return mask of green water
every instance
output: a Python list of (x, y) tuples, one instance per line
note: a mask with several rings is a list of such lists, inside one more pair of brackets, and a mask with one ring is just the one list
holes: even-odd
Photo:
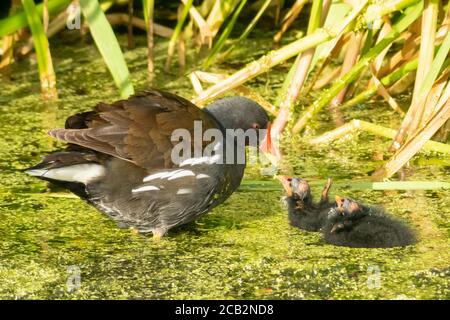
[[(194, 223), (171, 231), (167, 237), (159, 241), (118, 228), (116, 224), (82, 201), (25, 174), (21, 170), (39, 161), (42, 155), (61, 146), (46, 136), (46, 130), (62, 126), (65, 118), (72, 113), (88, 110), (99, 101), (113, 102), (119, 95), (93, 44), (68, 43), (52, 48), (58, 83), (59, 101), (54, 105), (45, 104), (40, 99), (37, 67), (32, 60), (21, 61), (13, 69), (14, 82), (0, 82), (0, 298), (21, 299), (92, 299), (119, 298), (172, 299), (176, 298), (223, 299), (252, 298), (271, 299), (406, 299), (450, 299), (450, 191), (385, 191), (355, 190), (337, 186), (331, 192), (382, 205), (393, 214), (406, 220), (418, 233), (421, 242), (411, 247), (388, 249), (351, 249), (324, 244), (319, 234), (305, 232), (289, 226), (285, 209), (280, 200), (283, 195), (281, 187), (266, 191), (237, 192), (222, 205)], [(352, 139), (347, 138), (328, 146), (308, 146), (303, 138), (295, 137), (284, 142), (287, 160), (283, 165), (283, 171), (307, 178), (318, 193), (322, 181), (331, 175), (337, 183), (368, 180), (371, 172), (382, 162), (372, 160), (373, 152), (386, 150), (390, 141), (360, 133)], [(412, 161), (407, 171), (407, 179), (448, 181), (450, 170), (447, 160), (438, 154), (421, 154)], [(343, 114), (346, 119), (357, 118), (395, 128), (401, 120), (382, 101), (357, 107)], [(273, 103), (289, 67), (286, 63), (250, 82), (251, 86)], [(137, 38), (138, 48), (125, 53), (135, 87), (140, 90), (146, 87), (146, 52), (143, 38)], [(268, 42), (254, 43), (249, 40), (243, 47), (250, 50), (215, 68), (219, 72), (231, 72), (266, 51)], [(190, 98), (193, 92), (186, 76), (179, 77), (175, 73), (169, 76), (157, 71), (154, 85)], [(325, 112), (304, 134), (310, 136), (332, 129), (335, 125)], [(156, 65), (163, 66), (166, 49), (166, 42), (157, 45)], [(246, 179), (261, 180), (258, 167), (248, 167)], [(77, 290), (67, 286), (75, 281), (76, 269), (80, 271), (80, 286)], [(195, 55), (190, 53), (187, 66), (193, 66)], [(406, 105), (409, 97), (402, 97), (399, 103)]]

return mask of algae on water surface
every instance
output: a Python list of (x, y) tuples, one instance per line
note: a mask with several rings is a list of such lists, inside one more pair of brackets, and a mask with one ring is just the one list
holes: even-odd
[[(123, 229), (82, 201), (25, 174), (21, 170), (39, 161), (43, 155), (64, 145), (51, 140), (45, 133), (50, 128), (62, 126), (66, 117), (72, 113), (88, 110), (101, 101), (111, 102), (119, 98), (109, 74), (93, 45), (72, 44), (51, 46), (58, 80), (59, 101), (52, 105), (42, 103), (36, 69), (28, 60), (17, 63), (13, 81), (0, 83), (0, 235), (0, 298), (28, 299), (141, 298), (167, 299), (184, 298), (213, 299), (217, 298), (356, 299), (384, 298), (389, 299), (450, 299), (450, 191), (388, 191), (352, 190), (341, 187), (334, 188), (332, 192), (385, 206), (387, 210), (407, 221), (419, 233), (420, 243), (411, 247), (387, 249), (353, 249), (323, 244), (319, 234), (305, 232), (288, 226), (286, 210), (280, 200), (283, 190), (237, 192), (226, 202), (194, 223), (170, 231), (169, 236), (158, 242)], [(317, 182), (332, 176), (336, 182), (366, 180), (379, 163), (373, 160), (374, 136), (361, 134), (353, 139), (345, 139), (328, 146), (308, 146), (300, 136), (284, 142), (288, 170), (312, 182), (316, 194), (320, 188)], [(420, 154), (408, 169), (412, 180), (448, 180), (450, 167), (431, 161), (440, 155)], [(399, 120), (383, 102), (358, 107), (346, 115), (392, 127), (398, 126)], [(288, 70), (281, 66), (249, 83), (261, 94), (273, 102)], [(146, 87), (146, 49), (143, 45), (125, 53), (135, 87), (140, 90)], [(166, 75), (158, 69), (154, 82), (155, 86), (190, 98), (193, 93), (186, 76)], [(311, 125), (306, 134), (321, 133), (333, 127), (329, 114)], [(242, 46), (251, 52), (239, 52), (247, 61), (255, 55), (262, 42), (250, 39)], [(230, 68), (239, 68), (244, 60), (236, 56), (214, 71), (231, 73)], [(167, 43), (158, 41), (155, 54), (157, 66), (162, 66)], [(259, 167), (248, 167), (246, 178), (254, 180), (268, 178), (259, 176)], [(389, 144), (388, 140), (377, 140), (377, 144)], [(136, 37), (136, 41), (144, 43), (144, 38)]]

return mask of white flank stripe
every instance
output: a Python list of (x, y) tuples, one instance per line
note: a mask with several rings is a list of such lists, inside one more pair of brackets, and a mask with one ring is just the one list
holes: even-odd
[(165, 178), (165, 179), (170, 177), (174, 175), (183, 171), (183, 169), (176, 169), (178, 170), (168, 172), (163, 176), (161, 177), (164, 178)]
[(39, 176), (61, 181), (74, 182), (80, 182), (86, 184), (98, 178), (102, 177), (105, 173), (105, 169), (102, 165), (90, 163), (86, 163), (52, 169), (42, 169), (28, 170), (27, 173), (34, 176)]
[(187, 194), (192, 193), (192, 189), (188, 188), (182, 188), (178, 190), (177, 193), (178, 194)]
[(218, 163), (222, 157), (220, 154), (217, 154), (213, 156), (210, 160), (210, 164)]
[(195, 175), (192, 171), (188, 170), (181, 170), (181, 171), (174, 174), (169, 177), (168, 180), (172, 180), (183, 177), (190, 176), (195, 176)]
[(144, 177), (143, 181), (146, 182), (156, 179), (164, 179), (170, 177), (175, 174), (179, 173), (180, 172), (184, 170), (180, 169), (177, 169), (179, 170), (161, 172), (150, 175), (146, 177)]
[(31, 170), (27, 170), (26, 173), (32, 176), (42, 176), (49, 170), (45, 169), (33, 169)]
[(171, 176), (169, 175), (173, 174), (173, 171), (169, 171), (167, 172), (161, 172), (157, 173), (144, 177), (143, 181), (145, 182), (150, 181), (155, 179), (159, 179), (164, 178), (167, 176)]
[(220, 143), (216, 143), (218, 144), (214, 145), (213, 150), (216, 151), (220, 150), (222, 148), (222, 144)]
[(208, 163), (210, 158), (211, 157), (201, 157), (199, 158), (189, 158), (185, 160), (180, 163), (180, 167), (188, 165), (195, 165), (204, 163)]
[(189, 158), (185, 160), (180, 163), (180, 167), (184, 166), (189, 165), (208, 164), (212, 164), (220, 162), (221, 156), (220, 154), (217, 154), (211, 157), (206, 156), (198, 158)]
[(160, 178), (166, 174), (168, 173), (166, 172), (161, 172), (154, 174), (144, 177), (143, 181), (145, 182), (159, 178)]
[(138, 188), (132, 190), (133, 193), (143, 192), (148, 191), (152, 191), (161, 190), (157, 187), (155, 186), (151, 186), (152, 185), (148, 186), (145, 186)]
[(199, 179), (210, 178), (210, 176), (206, 174), (198, 174), (196, 177), (196, 179)]

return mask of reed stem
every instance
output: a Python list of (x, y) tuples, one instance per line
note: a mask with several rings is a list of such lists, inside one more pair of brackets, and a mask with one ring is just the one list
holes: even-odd
[(241, 0), (238, 7), (237, 8), (234, 12), (229, 22), (224, 29), (219, 38), (214, 45), (209, 55), (203, 64), (203, 67), (206, 68), (210, 66), (215, 60), (218, 53), (220, 52), (234, 27), (235, 23), (247, 1), (248, 0)]
[(221, 82), (216, 84), (205, 90), (197, 97), (193, 99), (194, 103), (198, 105), (204, 105), (208, 100), (213, 99), (228, 90), (240, 85), (245, 82), (266, 71), (278, 64), (300, 53), (305, 51), (333, 38), (339, 34), (352, 22), (365, 6), (368, 0), (364, 0), (340, 23), (330, 28), (320, 28), (310, 35), (295, 41), (277, 50), (271, 52), (240, 70)]
[[(315, 53), (315, 48), (311, 48), (298, 55), (285, 80), (280, 94), (281, 102), (278, 107), (280, 111), (278, 116), (275, 120), (272, 128), (273, 136), (275, 137), (282, 133), (289, 119), (293, 106), (298, 98), (300, 92), (307, 77), (313, 57)], [(313, 33), (321, 26), (324, 21), (331, 1), (327, 0), (324, 2), (321, 0), (314, 0), (312, 6), (311, 13), (307, 31), (307, 36)], [(321, 12), (324, 7), (325, 12)]]
[(144, 17), (147, 35), (147, 64), (148, 78), (150, 81), (153, 79), (154, 65), (154, 55), (153, 51), (154, 47), (154, 23), (153, 19), (154, 13), (154, 0), (143, 0)]
[(375, 172), (373, 176), (376, 178), (388, 178), (395, 174), (399, 170), (417, 153), (450, 118), (450, 98), (445, 105), (436, 113), (430, 119), (421, 130), (417, 130), (415, 134), (411, 136), (409, 140), (394, 154), (390, 161), (381, 168)]
[(184, 5), (182, 10), (181, 15), (178, 20), (176, 26), (169, 42), (168, 49), (167, 58), (166, 63), (164, 68), (165, 72), (169, 72), (173, 55), (174, 54), (178, 38), (180, 34), (190, 8), (193, 2), (193, 0), (187, 0), (186, 5)]
[[(397, 69), (390, 74), (382, 78), (380, 81), (383, 86), (387, 87), (391, 85), (402, 78), (402, 77), (410, 72), (417, 70), (418, 60), (417, 58), (406, 63), (402, 66)], [(341, 109), (348, 108), (352, 107), (367, 100), (374, 95), (377, 91), (377, 85), (373, 83), (369, 88), (358, 94), (358, 95), (347, 101), (341, 106)]]
[(224, 59), (234, 50), (237, 45), (247, 38), (251, 31), (253, 30), (257, 23), (268, 7), (272, 0), (265, 0), (265, 1), (255, 16), (250, 23), (246, 28), (238, 39), (234, 40), (231, 46), (220, 56), (219, 60), (223, 60)]
[[(396, 130), (361, 120), (354, 119), (349, 122), (333, 130), (327, 132), (317, 137), (309, 139), (309, 143), (314, 145), (319, 144), (328, 144), (335, 140), (339, 139), (350, 134), (356, 134), (361, 131), (362, 131), (386, 138), (391, 139), (395, 136)], [(423, 150), (429, 152), (431, 151), (438, 152), (450, 155), (450, 145), (430, 140), (426, 142), (423, 146)]]
[(40, 78), (42, 92), (44, 97), (48, 99), (57, 99), (56, 81), (56, 77), (54, 72), (52, 60), (50, 52), (49, 43), (47, 38), (39, 15), (33, 0), (22, 0), (22, 3), (34, 40)]
[(376, 45), (365, 55), (364, 55), (354, 67), (340, 79), (336, 80), (334, 84), (330, 89), (323, 93), (321, 97), (305, 110), (298, 121), (293, 128), (293, 132), (297, 133), (303, 130), (309, 120), (315, 116), (325, 106), (347, 85), (357, 78), (357, 77), (366, 67), (374, 59), (389, 45), (398, 38), (401, 33), (421, 15), (423, 5), (421, 2), (407, 9), (402, 17), (393, 27), (392, 31)]

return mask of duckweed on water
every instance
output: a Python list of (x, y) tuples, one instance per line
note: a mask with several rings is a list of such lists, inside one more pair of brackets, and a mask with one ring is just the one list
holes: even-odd
[[(37, 162), (43, 154), (62, 146), (44, 135), (49, 128), (62, 126), (65, 118), (72, 113), (89, 110), (97, 102), (118, 100), (117, 92), (101, 59), (93, 46), (72, 44), (52, 48), (58, 81), (59, 101), (54, 105), (45, 105), (40, 98), (37, 70), (27, 59), (16, 65), (13, 82), (0, 82), (0, 135), (0, 199), (0, 298), (35, 299), (135, 298), (158, 299), (186, 298), (339, 299), (355, 298), (368, 299), (450, 299), (450, 191), (390, 191), (350, 190), (337, 186), (332, 192), (382, 205), (393, 214), (409, 222), (419, 235), (421, 242), (411, 247), (387, 249), (353, 249), (323, 244), (319, 234), (305, 232), (288, 226), (286, 210), (281, 201), (282, 189), (271, 191), (236, 192), (228, 201), (196, 222), (171, 231), (168, 237), (158, 242), (123, 229), (88, 205), (64, 192), (26, 175), (21, 170)], [(380, 163), (371, 159), (375, 146), (373, 135), (360, 134), (357, 139), (344, 139), (329, 146), (308, 146), (300, 136), (283, 143), (287, 154), (283, 170), (308, 179), (318, 193), (320, 182), (331, 176), (336, 181), (368, 180), (370, 174)], [(440, 156), (420, 154), (406, 173), (414, 180), (448, 180), (450, 167), (433, 163), (416, 165), (417, 161)], [(390, 111), (376, 112), (380, 108), (388, 109), (383, 102), (354, 108), (352, 116), (396, 128), (400, 120)], [(124, 53), (136, 88), (143, 89), (146, 85), (145, 45)], [(277, 93), (271, 91), (283, 82), (286, 70), (281, 66), (249, 83), (261, 94), (274, 102)], [(190, 98), (193, 93), (186, 76), (165, 75), (157, 69), (155, 86)], [(332, 128), (332, 120), (325, 115), (307, 130), (307, 135), (318, 134)], [(237, 69), (241, 66), (240, 60), (235, 58), (216, 72), (230, 72), (230, 66)], [(247, 169), (246, 178), (255, 180), (260, 179), (258, 166)], [(163, 57), (168, 44), (158, 43), (155, 57)], [(78, 269), (81, 273), (79, 290), (70, 286)], [(387, 140), (377, 140), (377, 144), (389, 144)], [(259, 47), (249, 43), (241, 48)], [(163, 60), (157, 58), (156, 65), (162, 66)], [(135, 41), (146, 41), (138, 36)]]

